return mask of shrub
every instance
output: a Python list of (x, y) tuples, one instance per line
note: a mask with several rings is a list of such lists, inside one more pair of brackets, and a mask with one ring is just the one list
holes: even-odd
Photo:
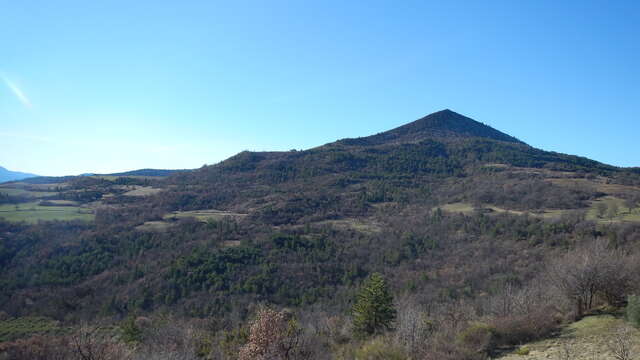
[(38, 335), (25, 339), (21, 339), (11, 342), (0, 343), (0, 359), (25, 360), (124, 360), (131, 359), (131, 353), (124, 344), (113, 341), (101, 328), (83, 325), (71, 334), (63, 336), (46, 336)]
[(409, 358), (401, 348), (392, 345), (379, 338), (367, 342), (355, 351), (355, 358), (359, 360), (404, 360)]
[(83, 323), (74, 333), (70, 335), (68, 340), (73, 356), (69, 359), (94, 360), (121, 360), (130, 359), (131, 354), (126, 345), (116, 341), (102, 328), (95, 326), (90, 326)]
[(515, 351), (515, 354), (523, 356), (528, 355), (529, 355), (530, 351), (530, 350), (527, 346), (523, 346), (519, 348)]
[(123, 323), (120, 328), (121, 332), (121, 338), (124, 342), (129, 343), (136, 343), (142, 341), (142, 329), (137, 325), (135, 317), (129, 316)]
[(460, 333), (457, 340), (464, 349), (472, 353), (482, 353), (486, 354), (492, 351), (495, 346), (496, 334), (496, 330), (492, 325), (478, 322), (472, 324)]
[(635, 328), (640, 328), (640, 296), (632, 295), (627, 298), (628, 303), (626, 309), (626, 313), (627, 319)]
[(496, 342), (501, 345), (516, 345), (546, 337), (553, 333), (559, 327), (559, 320), (554, 316), (553, 312), (547, 309), (542, 309), (530, 314), (519, 316), (507, 316), (496, 319), (492, 321), (496, 331)]
[(44, 336), (39, 335), (24, 339), (20, 339), (13, 342), (8, 342), (0, 343), (0, 358), (4, 359), (23, 360), (63, 360), (68, 358), (72, 355), (69, 349), (69, 344), (68, 339), (60, 337)]

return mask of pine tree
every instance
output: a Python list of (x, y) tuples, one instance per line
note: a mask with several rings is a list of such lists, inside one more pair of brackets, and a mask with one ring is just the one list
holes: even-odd
[(393, 304), (393, 298), (383, 277), (378, 273), (373, 273), (370, 277), (366, 279), (358, 293), (357, 298), (352, 310), (354, 331), (359, 336), (367, 336), (375, 334), (385, 330), (390, 330), (396, 317), (396, 311)]

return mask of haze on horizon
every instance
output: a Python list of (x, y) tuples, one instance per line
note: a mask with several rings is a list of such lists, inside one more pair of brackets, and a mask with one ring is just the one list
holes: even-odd
[(310, 148), (345, 137), (367, 136), (402, 125), (445, 107), (489, 125), (538, 148), (583, 156), (617, 166), (640, 166), (640, 152), (635, 151), (639, 125), (640, 81), (640, 3), (633, 1), (514, 2), (510, 1), (441, 3), (437, 1), (311, 2), (275, 1), (208, 2), (129, 1), (85, 2), (79, 0), (50, 3), (1, 2), (0, 8), (0, 96), (0, 165), (11, 170), (50, 175), (117, 172), (142, 168), (185, 169), (215, 163), (243, 150), (282, 150)]

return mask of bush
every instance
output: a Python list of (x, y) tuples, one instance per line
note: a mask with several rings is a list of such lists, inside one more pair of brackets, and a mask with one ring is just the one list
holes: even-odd
[(13, 342), (0, 343), (0, 359), (25, 360), (124, 360), (131, 359), (131, 353), (124, 344), (116, 342), (100, 328), (83, 325), (71, 334), (63, 336), (38, 335), (25, 339), (19, 339)]
[(44, 336), (39, 335), (24, 339), (20, 339), (13, 342), (6, 342), (0, 343), (0, 358), (4, 359), (25, 360), (63, 360), (69, 358), (73, 354), (69, 351), (70, 345), (68, 339), (60, 337)]
[(474, 353), (482, 353), (487, 354), (491, 352), (495, 346), (496, 334), (496, 329), (491, 325), (477, 322), (479, 323), (473, 323), (458, 335), (458, 341), (463, 348), (469, 352)]
[(362, 360), (404, 360), (409, 358), (403, 350), (388, 343), (379, 338), (367, 342), (355, 351), (355, 359)]
[(496, 342), (501, 345), (516, 345), (546, 337), (552, 334), (558, 328), (560, 321), (554, 316), (552, 311), (544, 309), (527, 315), (519, 316), (508, 316), (495, 319), (492, 323), (495, 328)]
[(530, 350), (527, 346), (523, 346), (519, 348), (515, 351), (515, 354), (523, 356), (529, 355), (530, 351)]
[(640, 328), (640, 296), (632, 295), (627, 298), (628, 303), (626, 309), (626, 316), (628, 321), (636, 328)]
[(130, 315), (123, 323), (120, 328), (121, 334), (121, 339), (126, 343), (136, 343), (142, 341), (142, 329), (137, 325), (135, 317)]

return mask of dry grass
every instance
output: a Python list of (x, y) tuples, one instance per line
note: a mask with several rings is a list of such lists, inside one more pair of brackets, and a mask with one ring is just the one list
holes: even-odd
[(463, 214), (471, 213), (475, 211), (475, 209), (472, 204), (460, 202), (459, 203), (455, 203), (447, 204), (443, 206), (439, 206), (443, 211), (459, 213), (465, 213)]
[(492, 205), (483, 205), (482, 208), (475, 208), (472, 204), (460, 202), (458, 203), (453, 203), (438, 207), (444, 211), (458, 213), (468, 214), (483, 209), (491, 211), (488, 213), (498, 214), (505, 213), (519, 215), (529, 214), (531, 216), (540, 217), (548, 219), (556, 219), (575, 210), (547, 209), (542, 212), (529, 212), (502, 208)]
[(606, 178), (599, 177), (594, 179), (574, 178), (551, 178), (546, 180), (556, 185), (574, 188), (578, 186), (587, 187), (592, 189), (609, 195), (622, 194), (631, 194), (640, 192), (640, 188), (632, 186), (616, 184), (608, 184)]
[[(593, 202), (587, 210), (586, 217), (588, 220), (597, 221), (601, 223), (640, 222), (640, 208), (628, 209), (624, 204), (624, 200), (611, 196), (607, 196)], [(483, 205), (482, 208), (475, 208), (472, 204), (461, 202), (443, 205), (438, 207), (444, 211), (454, 213), (470, 214), (478, 210), (486, 209), (490, 210), (489, 214), (494, 214), (507, 213), (517, 215), (523, 215), (528, 213), (531, 216), (549, 219), (557, 219), (563, 216), (579, 210), (563, 209), (545, 209), (541, 212), (530, 212), (506, 209), (491, 205)], [(618, 207), (617, 215), (611, 218), (607, 217), (598, 217), (596, 208), (598, 203), (604, 203), (609, 207), (613, 204)]]
[(374, 221), (368, 219), (364, 219), (346, 218), (348, 219), (330, 220), (323, 221), (315, 223), (318, 225), (327, 225), (339, 229), (345, 230), (349, 229), (368, 234), (373, 234), (381, 232), (382, 228), (379, 224)]
[(564, 328), (558, 337), (523, 345), (530, 349), (529, 356), (518, 355), (514, 350), (498, 359), (507, 360), (528, 359), (532, 360), (545, 359), (558, 359), (558, 355), (565, 350), (570, 350), (572, 359), (599, 360), (615, 360), (614, 356), (610, 349), (611, 342), (615, 341), (619, 329), (624, 329), (630, 332), (633, 348), (637, 357), (640, 347), (640, 331), (632, 328), (623, 320), (610, 315), (600, 315), (596, 316), (589, 316)]
[(235, 218), (241, 218), (247, 216), (247, 214), (243, 214), (226, 211), (217, 210), (211, 209), (206, 210), (182, 211), (176, 211), (166, 215), (163, 217), (167, 220), (172, 220), (191, 217), (201, 221), (205, 222), (209, 220), (220, 220), (228, 217)]
[(138, 230), (144, 232), (164, 232), (168, 230), (172, 225), (170, 223), (163, 221), (148, 221), (143, 224), (138, 226), (136, 226), (136, 230)]
[(148, 196), (156, 194), (162, 191), (163, 190), (159, 188), (155, 188), (148, 186), (136, 186), (136, 188), (125, 193), (122, 195), (129, 196)]

